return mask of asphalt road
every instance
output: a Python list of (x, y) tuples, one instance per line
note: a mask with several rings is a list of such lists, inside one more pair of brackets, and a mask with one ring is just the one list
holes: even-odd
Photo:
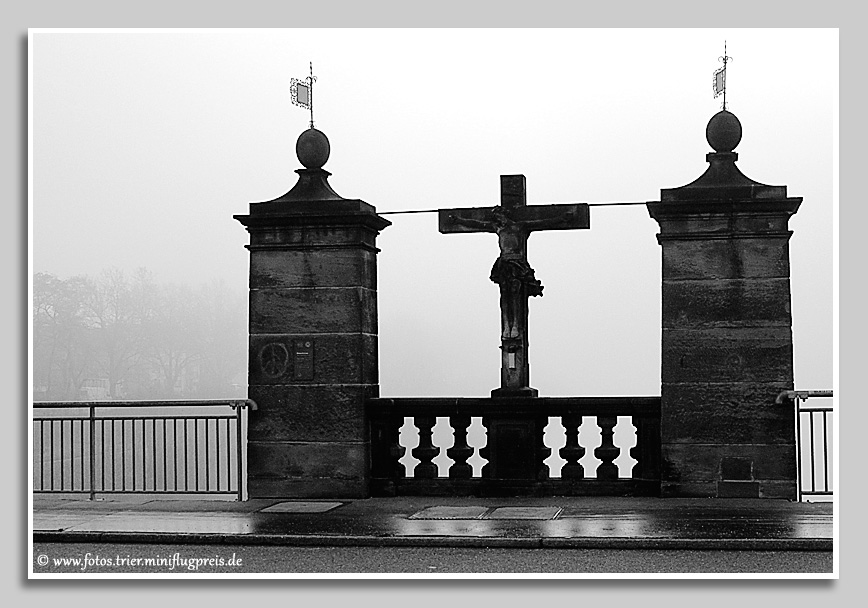
[(98, 573), (115, 574), (138, 573), (181, 574), (210, 573), (240, 574), (261, 573), (413, 573), (418, 574), (483, 573), (833, 573), (833, 556), (831, 552), (771, 551), (723, 551), (467, 548), (375, 547), (302, 547), (268, 546), (35, 543), (33, 547), (33, 573), (38, 574), (63, 573)]

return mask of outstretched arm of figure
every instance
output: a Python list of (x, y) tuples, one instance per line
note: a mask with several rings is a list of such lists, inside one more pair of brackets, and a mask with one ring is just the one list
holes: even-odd
[(494, 224), (493, 222), (478, 220), (471, 218), (464, 218), (450, 213), (447, 217), (453, 223), (468, 227), (469, 228), (474, 228), (482, 230), (494, 230)]

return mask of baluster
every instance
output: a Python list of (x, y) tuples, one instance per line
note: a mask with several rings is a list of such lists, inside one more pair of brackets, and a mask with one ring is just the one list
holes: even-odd
[(544, 461), (551, 456), (551, 448), (547, 447), (544, 442), (544, 434), (545, 428), (549, 422), (549, 418), (545, 416), (538, 416), (535, 421), (533, 445), (536, 447), (536, 480), (545, 480), (549, 479), (549, 467)]
[(456, 479), (467, 479), (472, 477), (472, 466), (467, 463), (467, 459), (473, 455), (474, 448), (468, 445), (467, 440), (467, 430), (471, 421), (469, 416), (450, 416), (449, 421), (454, 431), (454, 442), (453, 446), (447, 449), (446, 453), (454, 462), (449, 469), (449, 478)]
[(642, 416), (633, 416), (632, 421), (636, 431), (636, 445), (630, 449), (630, 454), (637, 462), (632, 469), (631, 476), (635, 479), (659, 479), (660, 424), (659, 418), (654, 418)]
[(594, 455), (602, 461), (596, 471), (597, 479), (608, 480), (613, 480), (618, 478), (618, 467), (613, 462), (618, 456), (620, 452), (620, 448), (616, 447), (613, 441), (614, 427), (617, 423), (617, 416), (597, 416), (597, 424), (601, 430), (601, 437), (602, 441), (600, 446), (594, 450)]
[(493, 475), (493, 468), (491, 465), (491, 454), (490, 439), (492, 435), (491, 428), (491, 419), (487, 416), (482, 416), (481, 421), (486, 433), (486, 444), (478, 450), (480, 457), (486, 460), (485, 464), (481, 467), (480, 475), (482, 479), (491, 479)]
[(400, 415), (388, 415), (376, 418), (371, 424), (372, 478), (400, 479), (406, 477), (406, 467), (398, 460), (404, 456), (406, 449), (400, 445), (400, 429), (403, 425), (405, 419)]
[(584, 468), (578, 461), (585, 455), (586, 449), (579, 444), (579, 428), (582, 423), (582, 416), (576, 415), (567, 415), (560, 418), (565, 429), (566, 439), (565, 446), (559, 450), (559, 455), (568, 462), (563, 465), (561, 475), (563, 479), (580, 479), (584, 478)]
[(416, 479), (423, 478), (428, 479), (438, 477), (438, 466), (431, 461), (440, 454), (440, 448), (433, 445), (432, 438), (432, 431), (437, 419), (433, 416), (417, 416), (414, 421), (416, 426), (419, 430), (419, 445), (411, 451), (412, 455), (420, 461), (415, 467), (414, 476)]

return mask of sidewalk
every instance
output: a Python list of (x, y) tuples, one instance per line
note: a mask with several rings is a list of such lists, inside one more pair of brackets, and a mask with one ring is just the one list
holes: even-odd
[(33, 497), (33, 542), (80, 542), (328, 546), (506, 547), (759, 550), (832, 551), (833, 528), (832, 503), (793, 503), (782, 500), (735, 499), (671, 499), (590, 497), (510, 498), (440, 497), (409, 497), (342, 500), (294, 500), (256, 499), (244, 502), (133, 497), (91, 501), (82, 498)]

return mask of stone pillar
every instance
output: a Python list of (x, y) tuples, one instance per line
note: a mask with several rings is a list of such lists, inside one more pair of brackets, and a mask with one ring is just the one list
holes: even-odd
[(648, 203), (649, 214), (659, 223), (662, 255), (661, 492), (663, 496), (796, 498), (797, 471), (793, 409), (774, 404), (777, 393), (793, 389), (793, 368), (788, 245), (791, 235), (787, 223), (803, 199), (787, 197), (786, 186), (768, 186), (748, 179), (737, 169), (734, 149), (741, 139), (741, 126), (736, 116), (724, 110), (712, 117), (705, 135), (715, 152), (706, 155), (710, 166), (698, 180), (680, 188), (661, 190), (661, 201)]
[(251, 498), (265, 497), (284, 498), (307, 497), (367, 497), (370, 461), (368, 432), (364, 411), (365, 399), (379, 396), (377, 335), (376, 236), (391, 223), (377, 215), (374, 207), (358, 199), (343, 199), (327, 184), (329, 173), (321, 168), (329, 156), (328, 139), (313, 127), (298, 137), (297, 154), (305, 168), (297, 170), (300, 179), (294, 188), (276, 200), (250, 204), (250, 214), (235, 216), (250, 232), (250, 266), (248, 395), (259, 407), (250, 414), (248, 432), (248, 493)]

